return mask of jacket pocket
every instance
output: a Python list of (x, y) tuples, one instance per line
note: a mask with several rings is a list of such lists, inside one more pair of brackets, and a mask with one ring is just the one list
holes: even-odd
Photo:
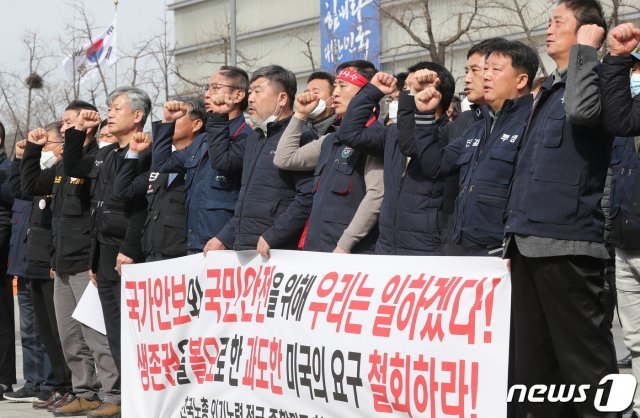
[(44, 267), (50, 266), (52, 249), (52, 242), (51, 231), (43, 228), (35, 227), (30, 227), (27, 233), (27, 261), (32, 264)]
[(62, 203), (62, 217), (77, 217), (82, 216), (83, 212), (83, 206), (81, 197), (75, 193), (70, 191), (65, 194), (64, 200)]
[(563, 109), (561, 118), (556, 115), (548, 116), (545, 122), (545, 125), (543, 129), (543, 143), (544, 147), (549, 148), (556, 148), (560, 146), (562, 142), (564, 125), (565, 121), (564, 111)]
[(346, 195), (350, 193), (352, 184), (352, 178), (350, 174), (346, 174), (341, 172), (336, 172), (331, 187), (331, 191), (339, 195)]
[(91, 244), (90, 235), (91, 237), (90, 220), (82, 218), (70, 221), (60, 223), (64, 231), (58, 241), (59, 247), (56, 248), (57, 256), (68, 259), (76, 260), (88, 258)]
[(210, 187), (214, 189), (221, 190), (228, 190), (232, 187), (233, 183), (233, 179), (221, 173), (216, 173), (210, 181)]
[[(538, 164), (534, 169), (532, 186), (529, 192), (529, 200), (533, 203), (527, 207), (527, 215), (530, 220), (541, 222), (563, 225), (572, 224), (575, 220), (579, 202), (579, 186), (582, 172), (569, 170), (565, 167), (552, 164)], [(554, 196), (554, 202), (549, 201), (549, 196)]]
[(510, 148), (504, 147), (493, 147), (489, 154), (489, 157), (478, 174), (478, 179), (497, 184), (508, 185), (511, 181), (513, 175), (514, 163), (517, 153), (517, 149), (514, 147)]
[(124, 211), (120, 211), (112, 209), (107, 209), (102, 211), (101, 216), (101, 231), (103, 235), (105, 235), (123, 239), (125, 237), (128, 225), (128, 221)]
[(178, 216), (165, 215), (161, 227), (162, 230), (161, 237), (158, 248), (164, 254), (168, 256), (175, 257), (185, 255), (187, 247), (185, 229), (185, 219)]

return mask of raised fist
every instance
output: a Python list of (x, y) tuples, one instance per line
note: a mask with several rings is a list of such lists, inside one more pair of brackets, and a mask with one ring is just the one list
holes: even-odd
[(578, 44), (590, 46), (596, 49), (600, 48), (604, 39), (605, 29), (597, 25), (593, 24), (586, 24), (581, 26), (578, 30), (577, 35), (577, 42)]
[(135, 132), (131, 138), (129, 144), (129, 151), (133, 153), (140, 154), (147, 150), (151, 145), (151, 139), (147, 133), (141, 132)]
[(76, 124), (75, 129), (81, 131), (86, 131), (90, 129), (95, 128), (100, 124), (101, 120), (100, 116), (98, 112), (87, 109), (83, 109), (79, 112)]
[(440, 82), (439, 78), (436, 72), (426, 69), (422, 69), (415, 72), (411, 86), (411, 90), (414, 95), (428, 87), (432, 87), (436, 88), (439, 86)]
[(303, 120), (307, 119), (309, 115), (317, 106), (321, 98), (318, 95), (311, 92), (306, 92), (296, 97), (295, 106), (295, 112), (297, 117)]
[(627, 57), (637, 48), (640, 42), (640, 28), (636, 28), (632, 23), (624, 23), (611, 30), (608, 37), (609, 49), (612, 56), (620, 56)]
[(211, 105), (211, 110), (216, 113), (224, 114), (228, 114), (231, 110), (234, 104), (234, 101), (231, 95), (224, 93), (219, 93), (214, 96), (210, 99)]
[(16, 141), (15, 150), (15, 157), (19, 159), (22, 159), (24, 152), (24, 150), (26, 146), (27, 140), (24, 139), (17, 142)]
[(186, 103), (179, 101), (169, 101), (164, 104), (163, 111), (163, 123), (175, 121), (187, 114), (188, 110)]
[(423, 112), (433, 112), (437, 109), (440, 104), (442, 98), (441, 93), (437, 91), (436, 87), (427, 87), (416, 94), (414, 98), (418, 111)]
[(33, 130), (28, 133), (28, 141), (33, 143), (37, 145), (44, 146), (46, 143), (48, 139), (48, 135), (46, 131), (42, 128), (38, 128)]
[(374, 76), (371, 81), (372, 86), (373, 85), (383, 92), (385, 95), (389, 95), (396, 91), (396, 87), (397, 79), (392, 75), (387, 73), (381, 72), (377, 72)]

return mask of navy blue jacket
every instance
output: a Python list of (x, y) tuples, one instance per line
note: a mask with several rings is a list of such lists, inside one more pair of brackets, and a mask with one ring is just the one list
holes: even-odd
[[(273, 158), (280, 138), (291, 117), (268, 125), (266, 134), (260, 130), (256, 130), (243, 141), (230, 142), (228, 115), (214, 113), (209, 116), (207, 127), (210, 157), (215, 168), (226, 171), (242, 169), (242, 184), (233, 217), (216, 237), (228, 248), (236, 250), (255, 249), (261, 235), (271, 248), (288, 249), (296, 249), (302, 232), (310, 212), (313, 196), (313, 173), (282, 170), (273, 165)], [(301, 146), (315, 138), (315, 134), (306, 128), (301, 137)]]
[[(9, 179), (15, 200), (13, 208), (13, 219), (9, 266), (10, 273), (31, 279), (50, 280), (50, 273), (52, 248), (51, 229), (51, 196), (36, 196), (23, 192), (21, 185), (21, 159), (16, 159), (12, 165)], [(58, 162), (49, 170), (54, 170), (62, 163)]]
[(514, 169), (517, 152), (531, 111), (533, 98), (528, 94), (515, 100), (507, 100), (499, 114), (492, 129), (488, 106), (483, 107), (484, 117), (470, 126), (460, 138), (445, 147), (438, 139), (439, 130), (436, 125), (418, 124), (415, 129), (416, 148), (413, 157), (418, 159), (424, 173), (431, 178), (443, 177), (460, 170), (460, 188), (456, 201), (453, 235), (453, 241), (462, 245), (467, 255), (481, 254), (482, 250), (500, 248), (502, 244), (504, 233), (504, 214)]
[(8, 196), (4, 196), (8, 191), (14, 200), (11, 210), (11, 225), (7, 274), (12, 276), (14, 275), (24, 277), (26, 272), (26, 246), (28, 226), (32, 205), (32, 200), (22, 199), (20, 176), (21, 159), (16, 158), (11, 164), (8, 180), (7, 184), (8, 188), (3, 190), (3, 201)]
[[(372, 132), (363, 128), (373, 109), (385, 95), (372, 84), (367, 84), (353, 98), (337, 133), (338, 137), (346, 144), (363, 152), (384, 157), (384, 180), (385, 192), (380, 211), (379, 226), (379, 237), (376, 247), (376, 253), (381, 254), (416, 255), (440, 255), (442, 250), (441, 237), (441, 211), (443, 199), (444, 182), (439, 179), (430, 179), (423, 173), (419, 163), (413, 160), (408, 162), (401, 149), (404, 145), (400, 138), (413, 137), (415, 105), (409, 109), (409, 100), (401, 97), (398, 113), (398, 126), (392, 125), (383, 130)], [(445, 120), (441, 119), (439, 125)]]
[(11, 209), (13, 204), (14, 197), (12, 191), (9, 181), (9, 174), (12, 163), (8, 158), (6, 153), (0, 146), (0, 243), (8, 243), (11, 232), (11, 221), (12, 213)]
[[(182, 150), (172, 152), (172, 140), (175, 123), (166, 123), (154, 122), (153, 127), (153, 156), (152, 171), (168, 173), (181, 173), (186, 174), (187, 199), (186, 204), (187, 210), (186, 219), (187, 249), (192, 252), (201, 252), (208, 241), (217, 234), (232, 217), (234, 208), (239, 194), (241, 168), (225, 170), (217, 170), (213, 165), (207, 140), (207, 133), (201, 133), (190, 146)], [(252, 131), (245, 122), (242, 115), (228, 122), (230, 133), (225, 140), (241, 144)], [(209, 121), (211, 112), (207, 117)]]
[(605, 55), (602, 65), (598, 66), (598, 74), (602, 87), (602, 118), (605, 128), (612, 134), (623, 137), (640, 135), (640, 94), (633, 97), (629, 94), (630, 90), (630, 81), (629, 72), (637, 60), (632, 56), (626, 57)]
[(611, 162), (612, 175), (611, 188), (611, 206), (610, 210), (611, 228), (609, 239), (615, 247), (627, 250), (640, 250), (640, 157), (637, 155), (633, 138), (615, 138)]
[(520, 149), (509, 200), (505, 229), (507, 233), (564, 240), (603, 242), (604, 218), (600, 203), (610, 159), (613, 137), (605, 132), (602, 125), (588, 127), (571, 123), (567, 119), (564, 105), (565, 87), (564, 80), (553, 85), (554, 77), (549, 77), (536, 97), (536, 103)]
[(26, 246), (27, 234), (32, 205), (32, 201), (15, 198), (12, 210), (12, 223), (8, 263), (7, 274), (11, 276), (16, 276), (25, 277), (26, 271)]
[[(331, 252), (335, 249), (345, 230), (351, 222), (367, 191), (364, 174), (367, 155), (359, 150), (355, 150), (341, 142), (333, 132), (324, 139), (315, 172), (313, 204), (303, 248), (310, 251)], [(378, 236), (378, 231), (376, 226), (351, 249), (351, 253), (373, 253)], [(384, 126), (376, 121), (365, 129), (384, 132)]]

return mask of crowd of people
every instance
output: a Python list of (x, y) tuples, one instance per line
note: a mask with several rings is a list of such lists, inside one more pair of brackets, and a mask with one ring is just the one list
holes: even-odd
[[(498, 38), (484, 40), (468, 50), (463, 87), (472, 110), (456, 111), (454, 100), (455, 79), (439, 64), (422, 60), (396, 76), (378, 71), (371, 62), (359, 60), (340, 63), (334, 74), (314, 71), (298, 97), (295, 74), (277, 65), (262, 67), (250, 76), (240, 68), (225, 65), (211, 75), (201, 97), (176, 97), (164, 104), (162, 121), (153, 122), (151, 135), (143, 130), (152, 105), (147, 93), (134, 87), (117, 88), (108, 96), (106, 120), (91, 103), (75, 100), (66, 107), (60, 121), (29, 132), (28, 138), (17, 143), (13, 162), (0, 153), (0, 270), (7, 273), (0, 290), (0, 398), (28, 402), (57, 416), (120, 416), (120, 277), (122, 265), (220, 250), (256, 250), (265, 258), (274, 249), (389, 255), (503, 256), (507, 261), (512, 280), (512, 318), (509, 369), (509, 384), (589, 384), (588, 399), (593, 399), (601, 377), (618, 371), (611, 331), (615, 295), (635, 377), (640, 376), (640, 55), (633, 55), (640, 41), (640, 29), (629, 22), (608, 30), (598, 0), (560, 0), (550, 15), (546, 41), (547, 53), (558, 67), (547, 79), (536, 79), (539, 64), (537, 52), (521, 42)], [(525, 401), (508, 406), (513, 417), (616, 417), (596, 410), (593, 402), (559, 403)], [(72, 319), (72, 313), (89, 282), (98, 287), (106, 328), (106, 336)], [(13, 299), (9, 277), (17, 277), (25, 386), (16, 391)], [(606, 265), (615, 258), (615, 280), (607, 280)], [(381, 118), (381, 101), (391, 100), (386, 118)], [(601, 63), (597, 53), (606, 41), (608, 52)], [(634, 413), (640, 413), (640, 398), (637, 394)]]

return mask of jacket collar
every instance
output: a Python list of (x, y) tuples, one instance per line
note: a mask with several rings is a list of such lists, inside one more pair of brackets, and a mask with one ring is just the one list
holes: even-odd
[(503, 103), (503, 107), (499, 111), (495, 112), (487, 105), (483, 105), (481, 109), (485, 116), (497, 117), (501, 114), (506, 113), (510, 113), (523, 107), (523, 106), (527, 106), (531, 107), (533, 103), (533, 96), (530, 94), (526, 94), (514, 99), (508, 99)]
[[(271, 136), (280, 131), (284, 129), (291, 119), (292, 115), (288, 117), (268, 124), (267, 127), (266, 137), (267, 137)], [(262, 132), (262, 130), (258, 129), (259, 130)]]

